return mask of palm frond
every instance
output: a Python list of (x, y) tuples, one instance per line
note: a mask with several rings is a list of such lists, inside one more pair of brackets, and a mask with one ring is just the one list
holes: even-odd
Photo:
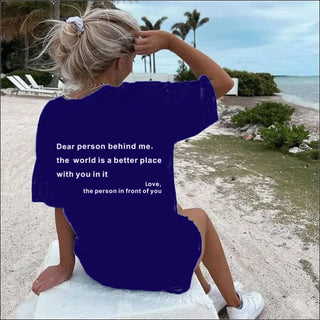
[(177, 36), (181, 38), (182, 38), (182, 33), (181, 32), (177, 30), (173, 30), (172, 33)]
[(185, 14), (187, 17), (188, 18), (186, 22), (193, 30), (195, 30), (197, 25), (195, 19), (194, 21), (194, 17), (190, 12), (186, 12)]
[(171, 28), (171, 30), (176, 29), (181, 29), (179, 30), (189, 28), (191, 27), (187, 24), (182, 22), (181, 22), (177, 23), (175, 23)]
[(141, 31), (146, 31), (151, 30), (145, 26), (141, 25), (140, 27)]
[(182, 23), (174, 23), (176, 24), (172, 25), (171, 30), (173, 30), (177, 28), (178, 28), (178, 26)]
[(181, 37), (184, 41), (189, 32), (191, 27), (186, 23), (175, 23), (172, 27), (173, 32), (172, 33), (180, 37)]
[(192, 14), (189, 12), (185, 12), (184, 15), (187, 16), (188, 19), (191, 19), (192, 18)]
[(153, 26), (149, 19), (148, 18), (144, 16), (144, 17), (141, 18), (142, 21), (145, 22), (145, 26), (147, 29), (145, 30), (153, 30)]
[(167, 19), (169, 18), (165, 16), (163, 17), (156, 21), (156, 22), (153, 27), (154, 27), (154, 30), (159, 30), (161, 26), (162, 23)]
[(209, 20), (209, 18), (203, 18), (203, 20), (202, 18), (198, 24), (198, 28), (199, 27), (208, 22)]

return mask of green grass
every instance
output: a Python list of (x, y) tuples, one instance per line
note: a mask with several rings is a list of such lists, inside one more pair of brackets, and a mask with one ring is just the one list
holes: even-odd
[[(232, 181), (240, 177), (256, 175), (270, 178), (276, 183), (272, 186), (277, 200), (278, 213), (275, 218), (275, 222), (283, 224), (291, 224), (295, 227), (295, 231), (305, 244), (317, 242), (319, 233), (319, 165), (317, 160), (313, 160), (309, 158), (303, 159), (276, 151), (268, 149), (263, 142), (253, 141), (244, 141), (243, 139), (227, 136), (210, 136), (210, 138), (201, 140), (189, 140), (188, 157), (192, 158), (195, 154), (197, 163), (201, 165), (214, 167), (216, 171), (203, 174), (201, 178), (208, 181), (219, 177)], [(189, 179), (194, 178), (191, 173)]]

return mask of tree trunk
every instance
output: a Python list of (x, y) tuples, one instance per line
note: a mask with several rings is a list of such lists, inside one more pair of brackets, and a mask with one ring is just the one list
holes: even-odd
[(60, 19), (60, 0), (55, 0), (54, 3), (54, 15), (55, 19)]
[(155, 58), (155, 53), (153, 53), (153, 73), (156, 73), (156, 69)]
[[(60, 2), (59, 0), (55, 0), (54, 3), (54, 17), (56, 20), (60, 20)], [(58, 87), (59, 79), (59, 75), (54, 75), (52, 80), (50, 84), (49, 85), (50, 87), (54, 87), (56, 88)]]
[(196, 30), (194, 30), (194, 43), (193, 44), (195, 49), (196, 47)]
[(24, 68), (26, 72), (29, 68), (28, 69), (29, 55), (29, 42), (28, 35), (25, 35), (24, 38), (25, 51)]
[(149, 63), (150, 75), (152, 72), (152, 68), (151, 55), (147, 56), (149, 57)]

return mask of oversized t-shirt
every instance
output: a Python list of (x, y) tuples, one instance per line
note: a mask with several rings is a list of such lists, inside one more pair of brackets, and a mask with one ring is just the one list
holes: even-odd
[(178, 214), (174, 177), (174, 144), (181, 140), (196, 135), (217, 120), (217, 106), (214, 90), (207, 76), (202, 76), (199, 80), (179, 83), (153, 82), (123, 83), (120, 87), (105, 86), (83, 99), (67, 99), (60, 97), (48, 102), (41, 114), (38, 125), (36, 144), (36, 159), (32, 183), (32, 201), (43, 202), (50, 206), (62, 208), (76, 236), (74, 251), (89, 276), (104, 285), (119, 288), (183, 293), (190, 287), (191, 277), (201, 253), (201, 235), (192, 221)]

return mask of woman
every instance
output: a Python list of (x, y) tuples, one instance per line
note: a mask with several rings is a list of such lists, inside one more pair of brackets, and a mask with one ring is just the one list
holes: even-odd
[[(60, 253), (60, 263), (43, 271), (33, 283), (32, 290), (37, 294), (71, 278), (76, 254), (88, 275), (103, 285), (136, 290), (148, 290), (181, 293), (189, 289), (192, 275), (195, 272), (204, 290), (212, 299), (218, 311), (226, 306), (230, 318), (256, 318), (263, 309), (263, 299), (259, 293), (245, 293), (235, 289), (226, 259), (217, 234), (207, 214), (201, 209), (183, 209), (177, 205), (173, 171), (173, 149), (176, 142), (197, 134), (217, 120), (217, 110), (216, 99), (222, 96), (233, 87), (232, 79), (212, 59), (169, 33), (162, 31), (140, 31), (136, 22), (129, 14), (119, 10), (87, 9), (82, 18), (72, 17), (65, 22), (57, 21), (48, 37), (48, 42), (43, 52), (49, 52), (55, 64), (52, 70), (60, 70), (70, 89), (68, 97), (60, 97), (48, 103), (40, 116), (37, 135), (37, 157), (33, 177), (33, 201), (41, 201), (55, 208), (55, 214)], [(199, 80), (179, 83), (146, 82), (131, 84), (122, 82), (131, 71), (135, 55), (148, 55), (167, 48), (187, 63)], [(202, 260), (217, 286), (208, 283), (202, 275), (199, 265)]]

